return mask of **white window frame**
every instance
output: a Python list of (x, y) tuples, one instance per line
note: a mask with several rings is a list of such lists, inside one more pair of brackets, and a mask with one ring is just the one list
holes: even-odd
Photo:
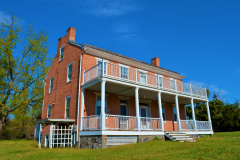
[[(47, 118), (50, 118), (51, 110), (51, 104), (48, 105), (47, 114)], [(49, 112), (49, 107), (50, 109), (50, 115)]]
[[(127, 115), (125, 116), (130, 116), (130, 112), (128, 103), (129, 103), (128, 100), (125, 100), (123, 101), (127, 101), (127, 103), (122, 103), (120, 102), (120, 113), (121, 115), (121, 106), (126, 106), (126, 111)], [(121, 102), (121, 100), (122, 100), (124, 99), (120, 99)]]
[[(101, 94), (99, 95), (100, 94), (96, 94), (96, 104), (95, 109), (96, 107), (95, 111), (96, 109), (95, 114), (95, 115), (99, 115), (97, 113), (97, 97), (100, 97), (101, 100)], [(105, 95), (105, 114), (107, 114), (107, 95)], [(100, 113), (99, 116), (101, 113), (100, 111)], [(100, 107), (101, 109), (101, 106)]]
[[(101, 61), (102, 62), (103, 61), (104, 62), (104, 73), (105, 75), (108, 75), (108, 63), (109, 61), (108, 60), (102, 59), (101, 58), (95, 57), (96, 58), (96, 65), (98, 65), (98, 61)], [(105, 70), (105, 64), (106, 64), (106, 70)], [(98, 70), (97, 70), (97, 75), (98, 75)], [(98, 69), (98, 68), (97, 69)]]
[(51, 87), (51, 80), (53, 79), (54, 81), (54, 75), (51, 79), (50, 77), (50, 83), (49, 90), (49, 94), (51, 94), (53, 90), (53, 80), (52, 83), (52, 90)]
[(67, 65), (67, 83), (71, 82), (72, 80), (72, 72), (71, 74), (71, 80), (69, 80), (69, 66), (72, 65), (72, 70), (73, 72), (73, 62), (71, 62), (71, 63)]
[[(157, 86), (157, 87), (162, 88), (163, 88), (163, 78), (165, 78), (161, 75), (156, 74)], [(159, 80), (160, 76), (162, 79), (162, 86), (160, 86)]]
[[(148, 75), (148, 71), (143, 71), (145, 70), (138, 69), (139, 73), (139, 82), (142, 84), (148, 84), (148, 80), (147, 75)], [(141, 82), (141, 78), (140, 74), (142, 74), (146, 76), (146, 83)]]
[[(174, 119), (174, 106), (176, 109), (176, 117), (177, 115), (177, 110), (176, 105), (173, 105), (173, 121)], [(177, 119), (176, 121), (173, 122), (176, 123), (177, 123)]]
[(70, 97), (70, 104), (71, 106), (71, 95), (66, 97), (65, 98), (65, 116), (63, 117), (68, 118), (70, 118), (70, 106), (69, 107), (69, 117), (67, 117), (67, 116), (66, 113), (67, 115), (66, 109), (67, 111), (67, 99), (69, 99)]
[[(121, 79), (126, 80), (129, 80), (129, 70), (130, 66), (122, 65), (124, 64), (119, 64), (120, 68), (119, 66), (119, 73), (121, 74), (119, 74)], [(121, 68), (126, 68), (128, 72), (127, 77), (127, 79), (126, 78), (122, 78), (121, 75), (122, 77)]]
[[(65, 44), (60, 48), (59, 62), (62, 61), (64, 57), (64, 52), (63, 52), (63, 55), (61, 60), (61, 55), (62, 55), (61, 49), (64, 48)], [(64, 49), (65, 50), (65, 49)]]
[[(176, 91), (177, 89), (176, 83), (176, 79), (170, 78), (170, 83), (171, 89)], [(172, 88), (171, 81), (174, 81), (175, 89)]]

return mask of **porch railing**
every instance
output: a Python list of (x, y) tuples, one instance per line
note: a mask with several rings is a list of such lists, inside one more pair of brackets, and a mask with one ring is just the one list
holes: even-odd
[(195, 120), (197, 121), (191, 120), (180, 120), (181, 124), (181, 130), (184, 131), (211, 131), (211, 122), (207, 121), (199, 121)]
[(141, 130), (161, 130), (161, 119), (159, 118), (154, 118), (144, 117), (140, 117), (140, 126)]
[(211, 130), (211, 122), (207, 121), (196, 121), (196, 126), (197, 130), (202, 131)]
[(100, 63), (84, 72), (84, 83), (85, 83), (101, 76), (102, 76), (102, 68), (104, 68), (103, 76), (111, 77), (112, 78), (139, 84), (147, 86), (171, 91), (189, 95), (201, 96), (202, 97), (207, 98), (207, 96), (206, 89), (204, 88), (199, 87), (179, 81), (155, 75), (155, 73), (146, 73), (146, 72), (129, 67), (130, 68), (125, 68), (124, 66), (106, 62), (104, 62), (104, 67), (102, 67), (102, 63)]
[(94, 116), (90, 116), (82, 117), (83, 129), (84, 130), (101, 129), (100, 128), (100, 124), (101, 126), (100, 121), (100, 116), (98, 115), (92, 115)]
[(137, 128), (137, 117), (129, 116), (113, 115), (107, 114), (106, 117), (106, 121), (105, 126), (106, 124), (106, 129), (112, 129), (129, 130), (136, 130)]

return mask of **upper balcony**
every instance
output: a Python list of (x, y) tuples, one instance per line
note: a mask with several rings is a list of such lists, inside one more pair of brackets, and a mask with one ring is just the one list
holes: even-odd
[[(151, 88), (159, 89), (159, 90), (172, 92), (184, 95), (192, 96), (207, 99), (207, 95), (206, 88), (203, 88), (196, 86), (190, 84), (184, 83), (180, 80), (175, 79), (153, 73), (152, 73), (135, 68), (123, 65), (121, 65), (110, 63), (106, 61), (104, 61), (100, 63), (91, 68), (84, 72), (84, 81), (83, 83), (85, 84), (101, 77), (105, 77), (117, 80), (136, 84)], [(104, 66), (101, 65), (104, 63)]]

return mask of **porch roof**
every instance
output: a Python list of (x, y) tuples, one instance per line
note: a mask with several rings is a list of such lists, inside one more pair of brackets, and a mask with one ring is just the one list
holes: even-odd
[(48, 119), (43, 119), (36, 122), (37, 123), (74, 123), (75, 121), (75, 119), (50, 119), (46, 118)]

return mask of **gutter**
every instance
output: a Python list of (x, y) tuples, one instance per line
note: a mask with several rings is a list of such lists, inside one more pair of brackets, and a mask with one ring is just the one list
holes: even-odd
[(84, 48), (83, 49), (83, 50), (80, 56), (80, 60), (79, 75), (79, 81), (78, 96), (78, 102), (77, 117), (77, 138), (76, 139), (78, 143), (78, 139), (79, 135), (78, 133), (79, 127), (79, 114), (80, 100), (80, 95), (81, 81), (81, 73), (82, 61), (82, 57), (84, 50), (85, 52), (86, 47), (84, 45), (80, 47)]

